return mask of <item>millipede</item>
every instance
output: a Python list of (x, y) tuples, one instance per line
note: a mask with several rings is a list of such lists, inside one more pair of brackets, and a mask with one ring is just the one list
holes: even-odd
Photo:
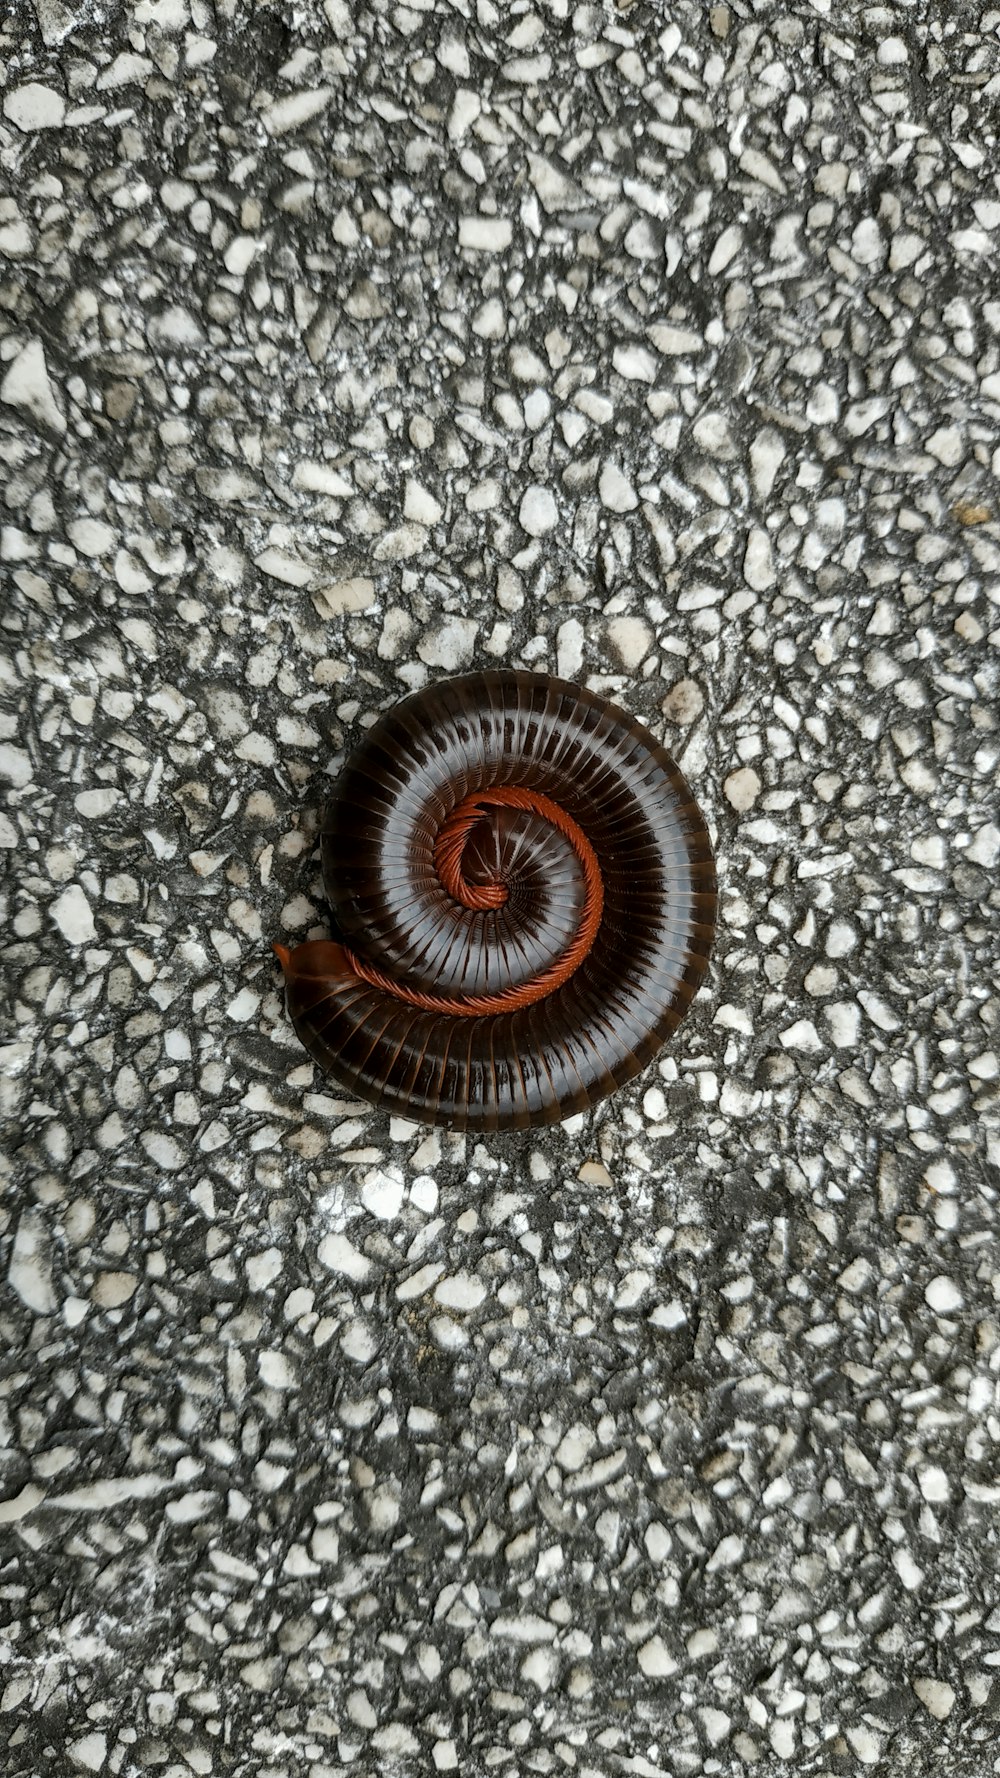
[(339, 777), (322, 824), (322, 864), (335, 936), (289, 948), (277, 943), (292, 1026), (317, 1064), (352, 1094), (405, 1118), (474, 1131), (515, 1130), (557, 1122), (594, 1106), (644, 1070), (681, 1021), (709, 965), (718, 903), (714, 859), (706, 823), (678, 765), (639, 720), (583, 687), (537, 673), (497, 670), (442, 679), (402, 699), (372, 726)]

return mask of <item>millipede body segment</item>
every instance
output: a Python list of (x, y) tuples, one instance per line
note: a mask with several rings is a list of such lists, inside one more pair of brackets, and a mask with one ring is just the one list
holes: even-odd
[(643, 1070), (679, 1023), (708, 967), (718, 901), (713, 856), (704, 821), (679, 767), (638, 721), (580, 686), (523, 671), (493, 671), (442, 680), (402, 700), (370, 730), (338, 781), (322, 830), (323, 869), (337, 937), (276, 950), (283, 966), (290, 1017), (307, 1050), (348, 1091), (411, 1119), (485, 1132), (553, 1123), (590, 1107)]

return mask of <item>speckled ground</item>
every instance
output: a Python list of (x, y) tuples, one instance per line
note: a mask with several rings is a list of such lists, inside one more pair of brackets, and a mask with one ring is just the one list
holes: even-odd
[[(88, 1773), (300, 1778), (428, 1773), (960, 1775), (1000, 1772), (998, 898), (1000, 9), (974, 4), (528, 4), (8, 0), (0, 30), (0, 395), (3, 716), (5, 1244), (0, 1395), (0, 1730), (5, 1778)], [(270, 940), (324, 930), (314, 835), (330, 776), (375, 714), (440, 671), (501, 662), (563, 672), (626, 702), (675, 750), (717, 834), (723, 907), (713, 979), (661, 1065), (593, 1116), (532, 1138), (468, 1141), (377, 1116), (317, 1077), (286, 1023)]]

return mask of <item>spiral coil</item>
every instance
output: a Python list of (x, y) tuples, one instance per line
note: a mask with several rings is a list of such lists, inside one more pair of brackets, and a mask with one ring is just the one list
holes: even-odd
[(678, 766), (637, 721), (584, 689), (543, 675), (497, 671), (443, 680), (403, 700), (374, 726), (344, 769), (325, 817), (322, 844), (324, 876), (338, 937), (289, 949), (277, 944), (292, 1024), (317, 1063), (353, 1093), (412, 1119), (477, 1130), (515, 1129), (554, 1122), (594, 1105), (643, 1069), (681, 1020), (708, 966), (717, 908), (714, 863), (705, 823)]

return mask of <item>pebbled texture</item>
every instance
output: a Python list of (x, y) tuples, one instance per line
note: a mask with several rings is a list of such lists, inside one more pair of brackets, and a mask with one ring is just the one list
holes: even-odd
[[(290, 0), (8, 0), (0, 5), (0, 474), (0, 868), (3, 896), (0, 1068), (0, 1768), (4, 1778), (523, 1778), (1000, 1778), (1000, 993), (1000, 575), (996, 5), (805, 0), (647, 5), (293, 5)], [(652, 1066), (588, 1115), (541, 1129), (479, 1137), (391, 1118), (322, 1080), (288, 1022), (269, 937), (292, 945), (330, 931), (314, 847), (345, 748), (416, 685), (483, 665), (557, 672), (625, 705), (669, 747), (695, 789), (715, 840), (721, 890), (713, 976)]]

